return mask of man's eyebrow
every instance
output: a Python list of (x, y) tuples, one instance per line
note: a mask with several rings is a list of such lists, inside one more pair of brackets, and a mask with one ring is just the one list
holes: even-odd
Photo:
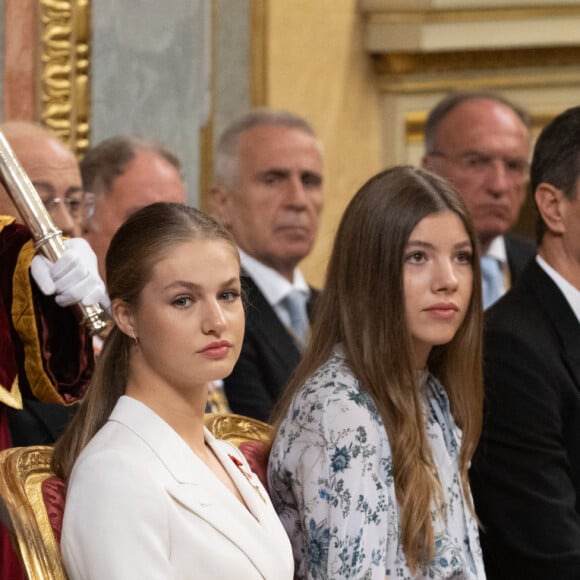
[(53, 185), (49, 182), (44, 181), (40, 181), (36, 180), (38, 181), (32, 181), (33, 186), (37, 189), (41, 189), (54, 195), (56, 194), (56, 191)]
[(313, 170), (302, 170), (300, 173), (302, 177), (310, 177), (315, 179), (320, 183), (324, 182), (323, 181), (323, 177), (321, 173)]
[(281, 176), (285, 176), (289, 175), (291, 171), (289, 169), (279, 168), (274, 167), (258, 172), (259, 177), (260, 176), (277, 175)]
[(78, 185), (75, 185), (70, 187), (66, 190), (65, 195), (66, 196), (77, 193), (81, 193), (83, 192), (83, 188), (82, 187)]

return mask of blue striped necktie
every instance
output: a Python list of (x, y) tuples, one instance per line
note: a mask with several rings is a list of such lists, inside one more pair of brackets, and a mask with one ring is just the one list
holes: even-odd
[(503, 291), (503, 273), (499, 261), (494, 257), (485, 255), (481, 257), (482, 286), (483, 298), (483, 303), (484, 309), (486, 309), (499, 299)]
[(296, 335), (301, 341), (305, 341), (307, 336), (309, 324), (306, 305), (307, 299), (305, 293), (293, 288), (282, 301), (290, 317), (290, 323), (293, 330)]

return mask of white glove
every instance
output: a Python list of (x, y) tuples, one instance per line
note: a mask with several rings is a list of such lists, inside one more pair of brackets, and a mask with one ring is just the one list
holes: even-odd
[(30, 269), (32, 276), (43, 293), (48, 296), (56, 293), (55, 300), (58, 305), (66, 307), (79, 302), (86, 306), (98, 303), (107, 311), (110, 307), (110, 302), (103, 282), (98, 273), (97, 258), (87, 241), (82, 238), (72, 238), (64, 241), (65, 251), (59, 259), (53, 263), (43, 256), (38, 254), (33, 258)]

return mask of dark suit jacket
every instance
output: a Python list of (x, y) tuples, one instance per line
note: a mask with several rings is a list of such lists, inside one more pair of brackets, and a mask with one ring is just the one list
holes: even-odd
[[(233, 412), (256, 418), (266, 422), (278, 397), (300, 359), (300, 352), (294, 340), (254, 282), (249, 276), (242, 275), (242, 287), (246, 302), (246, 323), (244, 340), (241, 355), (230, 376), (224, 380), (226, 394), (230, 408)], [(311, 316), (314, 303), (319, 293), (314, 288), (308, 306), (309, 316)]]
[(24, 399), (22, 410), (8, 408), (7, 413), (12, 446), (47, 445), (52, 445), (64, 431), (76, 411), (77, 406), (67, 406)]
[(476, 510), (485, 529), (481, 536), (484, 558), (489, 579), (563, 580), (580, 579), (580, 325), (560, 290), (534, 260), (527, 267), (517, 284), (485, 314), (484, 367), (486, 394), (483, 434), (470, 473)]
[(536, 246), (529, 240), (513, 234), (506, 234), (504, 238), (509, 269), (510, 270), (511, 284), (513, 286), (521, 275), (529, 261), (536, 255)]

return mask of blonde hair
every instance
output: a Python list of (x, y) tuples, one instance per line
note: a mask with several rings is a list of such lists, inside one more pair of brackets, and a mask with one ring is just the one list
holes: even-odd
[(447, 392), (453, 416), (463, 433), (459, 462), (462, 485), (469, 507), (473, 511), (468, 479), (468, 466), (480, 436), (482, 421), (482, 312), (479, 262), (475, 232), (464, 203), (447, 182), (424, 170), (407, 167), (394, 167), (375, 176), (362, 187), (349, 204), (339, 226), (329, 264), (325, 287), (317, 305), (310, 344), (274, 412), (273, 421), (276, 433), (296, 393), (304, 383), (329, 357), (336, 343), (342, 343), (350, 369), (373, 399), (381, 417), (391, 446), (396, 496), (401, 509), (401, 539), (409, 567), (413, 570), (432, 559), (434, 548), (431, 507), (440, 504), (442, 492), (425, 432), (411, 342), (406, 322), (402, 272), (405, 248), (413, 228), (425, 217), (441, 211), (452, 211), (462, 220), (474, 249), (472, 298), (464, 320), (450, 343), (432, 348), (428, 363), (429, 371), (442, 382)]

